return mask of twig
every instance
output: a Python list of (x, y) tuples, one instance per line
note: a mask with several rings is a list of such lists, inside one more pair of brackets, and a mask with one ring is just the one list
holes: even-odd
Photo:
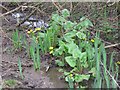
[(73, 8), (72, 2), (70, 2), (70, 12), (72, 12), (72, 8)]
[(20, 6), (16, 8), (3, 14), (1, 15), (0, 16), (1, 17), (2, 17), (11, 13), (16, 11), (17, 10), (21, 8), (21, 6)]
[(57, 8), (60, 13), (61, 11), (61, 9), (57, 3), (58, 2), (53, 2), (53, 0), (52, 1), (53, 5)]
[[(14, 9), (3, 14), (0, 14), (0, 17), (2, 17), (9, 14), (14, 12), (18, 10), (23, 6), (21, 4), (20, 6)], [(25, 5), (27, 3), (22, 4)]]
[(0, 7), (1, 7), (7, 11), (9, 11), (6, 7), (1, 4), (0, 3)]
[(106, 46), (103, 48), (108, 48), (115, 47), (119, 45), (120, 45), (120, 43), (116, 43), (118, 44), (114, 44)]
[(2, 17), (11, 13), (16, 11), (17, 10), (21, 8), (21, 6), (20, 6), (16, 8), (3, 14), (1, 15), (0, 16), (1, 17)]
[(22, 8), (33, 8), (37, 10), (41, 13), (47, 15), (45, 12), (41, 11), (38, 7), (32, 6), (22, 6)]
[(109, 75), (118, 87), (119, 89), (120, 87), (119, 85), (114, 78), (106, 68), (101, 61), (101, 64), (104, 68), (105, 70)]

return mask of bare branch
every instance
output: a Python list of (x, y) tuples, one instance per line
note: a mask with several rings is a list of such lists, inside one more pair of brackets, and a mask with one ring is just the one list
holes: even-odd
[(120, 45), (120, 43), (116, 43), (118, 44), (114, 44), (106, 46), (103, 48), (108, 48), (115, 47), (119, 45)]

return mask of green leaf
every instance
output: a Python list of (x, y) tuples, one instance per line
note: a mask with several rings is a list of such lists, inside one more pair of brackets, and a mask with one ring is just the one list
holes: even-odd
[(75, 39), (70, 38), (72, 37), (64, 36), (65, 41), (70, 43), (71, 42), (75, 41), (73, 40)]
[(67, 76), (71, 73), (70, 72), (66, 72), (65, 70), (64, 75)]
[(40, 37), (44, 38), (45, 34), (46, 33), (39, 32), (38, 35), (38, 37)]
[(57, 54), (62, 55), (63, 51), (65, 51), (65, 47), (64, 49), (65, 45), (65, 43), (61, 40), (59, 40), (59, 48), (55, 50), (56, 51), (52, 54), (57, 55), (59, 55)]
[(57, 22), (61, 21), (60, 20), (59, 16), (60, 17), (58, 14), (53, 14), (52, 16), (52, 20), (56, 21)]
[(79, 49), (79, 48), (74, 42), (70, 42), (72, 43), (66, 44), (67, 50), (68, 48), (68, 53), (72, 54), (74, 58), (78, 58), (80, 56), (81, 52)]
[(66, 62), (72, 67), (75, 67), (76, 65), (76, 59), (71, 56), (66, 56), (68, 57), (65, 57)]
[(81, 32), (77, 32), (76, 34), (79, 39), (85, 39), (86, 38), (86, 34), (85, 34)]
[(87, 53), (85, 52), (83, 52), (81, 53), (79, 58), (83, 61), (86, 61), (87, 57)]
[(69, 76), (67, 76), (66, 78), (65, 76), (65, 81), (68, 82), (70, 81), (68, 80), (74, 81), (74, 78)]
[(61, 10), (63, 11), (61, 12), (63, 17), (65, 18), (70, 16), (70, 12), (66, 9), (63, 9), (65, 10)]
[(64, 29), (67, 30), (71, 30), (75, 24), (70, 21), (68, 21), (63, 24), (64, 25)]
[(92, 73), (92, 74), (95, 78), (96, 72), (96, 68), (94, 67), (87, 73)]
[(71, 37), (70, 38), (75, 36), (77, 32), (76, 30), (72, 30), (74, 31), (70, 31), (64, 35), (67, 37)]
[(75, 77), (75, 81), (78, 82), (82, 82), (84, 80), (89, 80), (90, 76), (91, 75), (83, 75), (85, 74), (81, 75), (76, 74)]
[(57, 14), (53, 14), (52, 16), (52, 20), (53, 20), (58, 23), (58, 24), (63, 25), (63, 24), (66, 20), (62, 17)]
[(60, 66), (64, 66), (64, 63), (63, 62), (59, 60), (55, 60), (56, 64)]
[(61, 45), (59, 48), (55, 50), (56, 51), (52, 53), (57, 56), (58, 55), (62, 55), (64, 50), (64, 49)]
[(73, 57), (76, 58), (78, 58), (80, 56), (81, 52), (80, 50), (76, 48), (77, 49), (75, 49), (71, 52)]
[(79, 20), (82, 22), (78, 23), (83, 27), (88, 28), (89, 26), (93, 26), (92, 22), (87, 18), (86, 17), (83, 17)]

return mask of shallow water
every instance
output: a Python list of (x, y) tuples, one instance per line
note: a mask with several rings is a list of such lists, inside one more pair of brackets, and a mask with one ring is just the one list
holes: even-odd
[(60, 76), (63, 74), (59, 72), (58, 71), (59, 68), (55, 67), (51, 68), (47, 71), (49, 72), (45, 72), (45, 69), (43, 69), (44, 75), (49, 77), (50, 78), (50, 82), (52, 82), (55, 88), (68, 88), (68, 86), (67, 82), (63, 81), (65, 80), (60, 80)]

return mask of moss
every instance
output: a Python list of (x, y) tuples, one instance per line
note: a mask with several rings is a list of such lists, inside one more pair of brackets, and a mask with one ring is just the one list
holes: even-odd
[(12, 87), (16, 85), (16, 80), (10, 79), (8, 80), (7, 80), (3, 83), (5, 83), (5, 85)]

